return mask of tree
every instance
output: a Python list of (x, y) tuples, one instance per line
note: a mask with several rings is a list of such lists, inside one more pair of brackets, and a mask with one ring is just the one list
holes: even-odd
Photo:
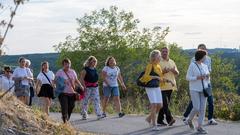
[[(132, 57), (136, 57), (136, 54), (145, 56), (146, 52), (150, 48), (154, 48), (159, 45), (164, 43), (164, 37), (169, 33), (169, 28), (164, 29), (164, 30), (160, 27), (155, 27), (151, 29), (144, 28), (141, 32), (137, 27), (139, 20), (135, 19), (132, 12), (119, 11), (117, 7), (112, 6), (108, 9), (102, 9), (98, 11), (94, 11), (89, 14), (85, 14), (82, 18), (78, 18), (77, 20), (79, 27), (77, 30), (79, 34), (76, 38), (69, 36), (67, 37), (65, 42), (62, 42), (54, 46), (57, 51), (61, 52), (61, 58), (67, 56), (72, 58), (74, 62), (78, 63), (87, 57), (86, 55), (93, 55), (97, 56), (100, 60), (102, 65), (105, 58), (109, 55), (114, 55), (118, 59), (125, 63)], [(79, 70), (79, 65), (73, 65)], [(81, 54), (78, 53), (81, 52)]]
[[(13, 26), (12, 21), (15, 15), (20, 4), (24, 4), (25, 1), (28, 1), (26, 0), (13, 0), (14, 5), (14, 7), (15, 5), (14, 10), (11, 10), (10, 17), (10, 18), (9, 22), (8, 22), (4, 20), (0, 20), (0, 27), (6, 28), (3, 37), (0, 32), (0, 56), (1, 56), (3, 52), (2, 50), (2, 46), (7, 34), (9, 29), (12, 28), (13, 28)], [(0, 13), (1, 11), (0, 16), (2, 12), (7, 9), (1, 1), (0, 3)], [(11, 6), (10, 9), (12, 8)]]

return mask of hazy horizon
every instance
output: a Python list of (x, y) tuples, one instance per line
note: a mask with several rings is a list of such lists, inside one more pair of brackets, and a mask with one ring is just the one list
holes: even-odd
[[(184, 49), (196, 48), (199, 43), (205, 43), (209, 49), (214, 48), (239, 48), (240, 44), (240, 9), (238, 5), (240, 5), (240, 1), (236, 0), (204, 0), (200, 1), (194, 0), (153, 0), (150, 2), (146, 0), (101, 0), (103, 1), (91, 0), (87, 1), (83, 0), (31, 0), (25, 4), (20, 6), (16, 16), (13, 21), (14, 28), (10, 30), (4, 44), (7, 55), (29, 54), (36, 53), (45, 53), (54, 52), (54, 48), (52, 46), (64, 40), (67, 35), (77, 36), (77, 27), (78, 27), (76, 19), (82, 17), (84, 13), (90, 13), (91, 11), (103, 8), (108, 8), (112, 5), (118, 6), (120, 10), (131, 11), (140, 21), (139, 28), (147, 27), (160, 26), (164, 28), (170, 26), (170, 32), (166, 39), (167, 42), (172, 43), (176, 43)], [(4, 12), (0, 16), (8, 20), (8, 12)]]

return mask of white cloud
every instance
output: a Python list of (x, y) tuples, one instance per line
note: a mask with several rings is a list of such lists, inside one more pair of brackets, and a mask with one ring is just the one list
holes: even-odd
[(133, 12), (136, 18), (139, 18), (141, 22), (139, 27), (151, 27), (155, 25), (159, 25), (165, 27), (170, 26), (171, 31), (167, 37), (167, 41), (172, 42), (176, 42), (184, 48), (195, 48), (198, 43), (206, 43), (210, 48), (219, 47), (238, 47), (240, 43), (240, 30), (239, 32), (240, 24), (240, 8), (237, 6), (240, 5), (240, 1), (236, 0), (187, 0), (109, 0), (32, 0), (31, 1), (20, 7), (18, 11), (17, 15), (14, 19), (14, 29), (10, 30), (5, 43), (9, 49), (9, 54), (35, 53), (36, 52), (50, 52), (54, 51), (52, 46), (64, 40), (67, 35), (76, 35), (77, 24), (75, 19), (84, 15), (84, 13), (88, 13), (95, 9), (99, 9), (104, 7), (107, 8), (111, 5), (115, 5), (122, 9)]

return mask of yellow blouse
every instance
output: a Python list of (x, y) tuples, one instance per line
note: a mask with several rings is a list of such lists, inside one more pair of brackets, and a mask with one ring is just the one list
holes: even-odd
[(152, 81), (152, 76), (151, 78), (150, 74), (152, 70), (153, 67), (154, 72), (158, 74), (162, 80), (163, 76), (162, 70), (160, 64), (153, 64), (149, 63), (146, 67), (144, 75), (140, 78), (140, 80), (141, 82), (146, 83), (150, 81), (151, 79)]

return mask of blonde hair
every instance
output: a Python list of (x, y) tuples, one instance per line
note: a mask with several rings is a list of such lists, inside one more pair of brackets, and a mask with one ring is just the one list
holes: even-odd
[(87, 60), (84, 62), (83, 66), (85, 67), (89, 67), (90, 66), (90, 62), (93, 60), (95, 60), (96, 61), (95, 66), (97, 65), (97, 60), (95, 56), (89, 56)]
[(116, 65), (116, 59), (112, 56), (110, 56), (106, 59), (105, 66), (109, 66), (109, 62), (112, 58), (115, 62)]
[(156, 59), (157, 56), (161, 57), (159, 56), (161, 56), (161, 52), (158, 50), (153, 50), (150, 54), (149, 58), (151, 63), (152, 62)]

